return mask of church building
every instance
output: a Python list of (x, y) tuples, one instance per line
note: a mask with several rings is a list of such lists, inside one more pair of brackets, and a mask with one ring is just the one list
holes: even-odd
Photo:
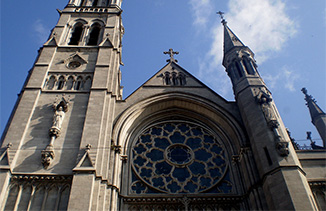
[(235, 101), (228, 101), (212, 90), (178, 64), (175, 58), (178, 53), (172, 49), (165, 52), (169, 58), (166, 64), (157, 64), (158, 68), (165, 65), (128, 97), (122, 98), (121, 54), (124, 29), (122, 22), (122, 0), (69, 0), (68, 4), (60, 13), (59, 21), (42, 47), (25, 83), (1, 140), (0, 157), (0, 210), (172, 210), (326, 210), (326, 172), (325, 168), (326, 158), (325, 142), (326, 126), (326, 116), (306, 90), (303, 90), (315, 125), (323, 139), (324, 147), (312, 150), (299, 150), (294, 146), (275, 105), (270, 91), (259, 74), (253, 52), (233, 32), (221, 14), (224, 31), (224, 52), (223, 66), (232, 83)]

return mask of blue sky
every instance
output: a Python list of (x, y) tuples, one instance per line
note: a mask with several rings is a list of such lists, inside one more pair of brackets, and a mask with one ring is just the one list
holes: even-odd
[[(322, 109), (326, 111), (326, 87), (325, 83), (326, 75), (326, 11), (325, 0), (315, 0), (311, 1), (303, 0), (227, 0), (223, 1), (209, 0), (144, 0), (140, 1), (130, 0), (123, 0), (123, 21), (125, 28), (125, 35), (123, 39), (123, 52), (122, 82), (125, 98), (166, 64), (167, 56), (162, 53), (170, 48), (180, 52), (176, 57), (180, 65), (223, 97), (230, 101), (234, 100), (231, 84), (221, 63), (222, 55), (222, 29), (219, 17), (215, 13), (220, 10), (224, 12), (229, 26), (248, 47), (255, 53), (259, 72), (272, 93), (277, 107), (285, 124), (290, 130), (294, 138), (301, 144), (305, 143), (306, 131), (312, 131), (312, 137), (321, 145), (320, 137), (311, 122), (310, 116), (301, 92), (301, 87), (306, 87)], [(37, 55), (37, 51), (46, 40), (51, 30), (55, 25), (59, 16), (55, 8), (63, 9), (69, 0), (44, 1), (40, 0), (20, 1), (18, 6), (16, 1), (1, 1), (1, 120), (0, 128), (2, 133), (27, 75)]]

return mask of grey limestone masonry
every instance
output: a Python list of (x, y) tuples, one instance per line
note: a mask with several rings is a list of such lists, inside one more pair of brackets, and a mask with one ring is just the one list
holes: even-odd
[[(295, 150), (269, 91), (256, 69), (252, 51), (241, 43), (224, 21), (224, 65), (233, 85), (235, 101), (227, 101), (179, 65), (173, 57), (152, 77), (127, 98), (122, 98), (121, 75), (120, 71), (123, 33), (121, 0), (71, 0), (60, 13), (60, 17), (48, 40), (43, 46), (18, 99), (15, 109), (1, 140), (0, 157), (0, 210), (185, 210), (325, 210), (326, 158), (325, 150)], [(317, 120), (321, 128), (326, 121)]]

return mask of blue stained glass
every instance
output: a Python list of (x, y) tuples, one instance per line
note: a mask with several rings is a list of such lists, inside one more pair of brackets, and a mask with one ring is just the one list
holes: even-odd
[(224, 160), (220, 157), (219, 156), (215, 158), (214, 157), (213, 161), (217, 166), (221, 166), (225, 164), (225, 160)]
[(186, 143), (190, 148), (194, 150), (201, 147), (201, 142), (202, 142), (200, 138), (189, 138), (186, 142)]
[(163, 174), (169, 174), (171, 172), (172, 166), (167, 163), (165, 161), (160, 163), (155, 164), (156, 171), (154, 172), (160, 175)]
[(214, 143), (214, 138), (211, 136), (209, 136), (205, 135), (204, 138), (205, 142), (208, 143)]
[(222, 152), (222, 148), (219, 146), (215, 144), (214, 144), (211, 149), (211, 151), (217, 154), (220, 154)]
[(171, 181), (173, 179), (169, 176), (167, 177), (165, 177), (165, 179), (167, 183)]
[(185, 190), (187, 190), (192, 193), (195, 192), (198, 187), (197, 185), (190, 181), (190, 183), (189, 181), (185, 187), (184, 186)]
[(138, 154), (142, 154), (141, 153), (146, 151), (146, 147), (145, 149), (144, 146), (140, 144), (138, 146), (134, 147), (134, 149)]
[(232, 185), (228, 182), (226, 181), (222, 181), (220, 185), (217, 187), (224, 193), (231, 193), (232, 189)]
[(152, 148), (152, 143), (146, 143), (146, 145), (145, 145), (148, 149)]
[(191, 158), (191, 154), (187, 151), (189, 150), (183, 146), (182, 146), (176, 145), (178, 146), (173, 146), (173, 147), (168, 150), (170, 150), (169, 157), (170, 161), (177, 164), (183, 164), (189, 162)]
[(202, 131), (199, 129), (192, 129), (193, 136), (194, 135), (196, 136), (203, 135)]
[(164, 159), (163, 151), (157, 150), (158, 149), (154, 149), (152, 150), (148, 153), (146, 153), (146, 156), (151, 159), (151, 160), (155, 162), (155, 161), (159, 161)]
[(171, 132), (175, 129), (175, 126), (171, 124), (167, 124), (164, 126), (164, 130), (168, 130), (166, 131)]
[(191, 137), (193, 135), (189, 132), (185, 134), (187, 137)]
[(179, 132), (175, 132), (170, 138), (170, 140), (174, 143), (183, 143), (185, 141), (185, 137)]
[(170, 142), (165, 138), (156, 138), (154, 139), (155, 143), (154, 145), (159, 148), (164, 149), (166, 149), (170, 144)]
[(200, 179), (200, 185), (203, 187), (210, 187), (211, 185), (211, 179), (206, 177), (207, 178), (203, 177)]
[(149, 135), (142, 135), (141, 138), (142, 143), (146, 143), (151, 142), (151, 136)]
[(138, 194), (139, 194), (147, 188), (139, 181), (137, 182), (131, 187), (133, 191), (134, 191)]
[(150, 178), (152, 174), (152, 170), (151, 169), (143, 168), (142, 167), (140, 174), (143, 178), (144, 177)]
[(178, 178), (176, 179), (180, 182), (183, 182), (188, 178), (190, 177), (190, 174), (187, 168), (175, 168), (172, 175), (173, 177)]
[(147, 160), (138, 156), (134, 161), (134, 163), (138, 165), (140, 167), (142, 167), (146, 161)]
[[(161, 192), (185, 194), (190, 193), (198, 193), (202, 192), (209, 193), (231, 192), (232, 188), (232, 184), (227, 174), (224, 176), (223, 183), (219, 180), (226, 172), (227, 168), (224, 149), (218, 143), (214, 136), (210, 134), (207, 130), (191, 123), (174, 122), (170, 123), (164, 123), (153, 126), (144, 131), (134, 146), (131, 153), (133, 169), (132, 178), (132, 189), (134, 193), (157, 193)], [(143, 181), (142, 183), (139, 178)]]
[(179, 125), (178, 124), (178, 128), (183, 132), (185, 132), (189, 130), (189, 127), (187, 125), (183, 124)]
[(155, 178), (151, 181), (153, 181), (153, 185), (156, 186), (164, 186), (164, 183), (162, 178)]
[(210, 158), (212, 157), (211, 153), (209, 153), (205, 150), (203, 149), (201, 149), (195, 152), (195, 157), (197, 160), (206, 161)]
[(196, 162), (193, 162), (189, 167), (189, 168), (194, 175), (203, 174), (205, 174), (206, 173), (205, 166), (204, 164)]
[(173, 182), (167, 186), (170, 190), (172, 193), (176, 193), (177, 191), (181, 189), (181, 187), (175, 182)]
[(152, 130), (151, 134), (154, 135), (160, 135), (162, 131), (162, 129), (160, 128), (152, 128)]
[(211, 177), (215, 177), (213, 178), (217, 177), (220, 177), (221, 175), (220, 170), (219, 172), (219, 168), (213, 168), (215, 169), (211, 169), (209, 170)]
[(148, 162), (146, 166), (149, 167), (153, 167), (153, 164), (150, 162)]

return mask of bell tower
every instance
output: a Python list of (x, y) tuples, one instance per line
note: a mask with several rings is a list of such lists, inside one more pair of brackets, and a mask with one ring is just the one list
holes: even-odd
[(122, 11), (121, 6), (122, 0), (71, 0), (63, 10), (58, 10), (60, 17), (58, 22), (51, 32), (49, 38), (40, 49), (38, 57), (19, 96), (16, 106), (2, 138), (2, 146), (8, 146), (1, 149), (1, 176), (0, 198), (1, 204), (0, 209), (13, 210), (21, 209), (44, 210), (88, 210), (92, 207), (98, 207), (108, 210), (115, 210), (117, 202), (116, 185), (112, 176), (113, 172), (108, 172), (114, 164), (115, 152), (111, 145), (111, 133), (115, 104), (122, 99), (122, 87), (120, 86), (121, 42), (124, 31), (121, 18)]
[(248, 135), (250, 143), (257, 166), (269, 209), (276, 210), (294, 210), (298, 209), (307, 210), (314, 210), (315, 202), (301, 165), (291, 143), (285, 127), (277, 110), (271, 94), (263, 80), (259, 75), (254, 57), (254, 53), (246, 46), (241, 41), (230, 29), (220, 12), (224, 29), (224, 54), (223, 65), (232, 82), (235, 98)]

